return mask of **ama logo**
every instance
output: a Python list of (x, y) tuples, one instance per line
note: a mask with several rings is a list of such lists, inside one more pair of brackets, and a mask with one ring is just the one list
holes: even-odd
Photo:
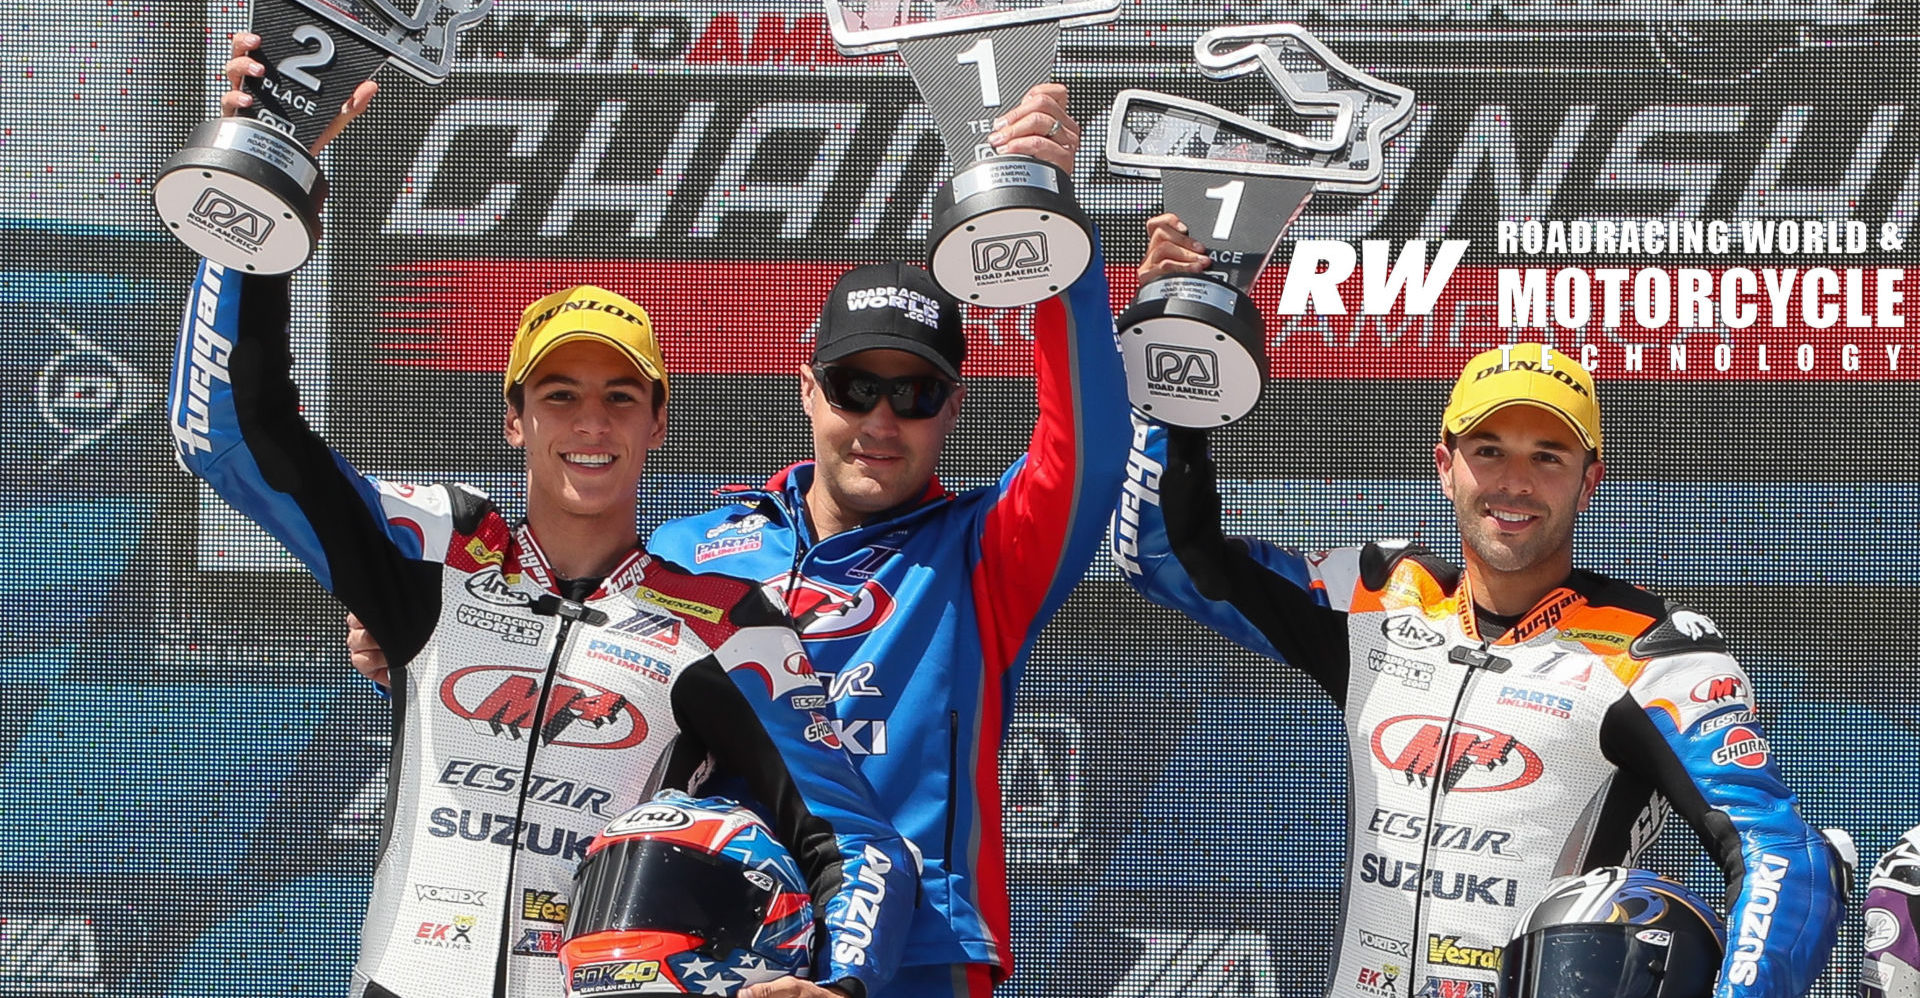
[(1424, 987), (1416, 993), (1415, 998), (1493, 998), (1493, 986), (1485, 982), (1443, 977), (1428, 977)]

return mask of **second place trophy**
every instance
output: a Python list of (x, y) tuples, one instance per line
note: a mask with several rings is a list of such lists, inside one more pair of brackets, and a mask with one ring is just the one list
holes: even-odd
[(252, 56), (267, 68), (264, 76), (244, 80), (254, 102), (238, 116), (212, 119), (195, 129), (187, 145), (161, 168), (151, 191), (155, 208), (173, 235), (196, 253), (223, 267), (263, 274), (287, 273), (307, 262), (320, 236), (320, 213), (327, 189), (319, 164), (310, 151), (356, 87), (390, 63), (425, 83), (436, 84), (447, 78), (454, 60), (458, 35), (488, 16), (495, 0), (361, 0), (344, 6), (331, 0), (253, 0), (249, 29), (262, 39)]

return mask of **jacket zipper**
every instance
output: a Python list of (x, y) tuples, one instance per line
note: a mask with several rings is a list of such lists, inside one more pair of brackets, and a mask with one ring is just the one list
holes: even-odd
[(502, 922), (496, 956), (494, 998), (508, 998), (510, 943), (513, 906), (510, 902), (521, 849), (519, 837), (524, 828), (524, 813), (536, 755), (542, 736), (549, 697), (558, 675), (558, 666), (564, 656), (571, 627), (576, 620), (586, 619), (590, 623), (604, 623), (607, 619), (604, 613), (587, 607), (579, 602), (548, 593), (538, 598), (531, 609), (538, 616), (557, 616), (559, 620), (554, 649), (545, 668), (534, 713), (529, 719), (529, 730), (519, 792), (517, 796), (506, 878), (507, 901), (502, 910)]
[(1479, 658), (1465, 662), (1466, 669), (1443, 728), (1436, 770), (1430, 790), (1426, 824), (1422, 834), (1420, 858), (1415, 889), (1415, 911), (1409, 943), (1408, 987), (1410, 992), (1427, 962), (1420, 935), (1420, 925), (1430, 899), (1426, 890), (1433, 829), (1437, 816), (1439, 800), (1452, 763), (1451, 755), (1452, 737), (1466, 695), (1472, 684), (1477, 667), (1473, 661), (1484, 661), (1491, 645), (1490, 641), (1482, 640), (1479, 645)]
[(942, 856), (948, 863), (949, 872), (953, 868), (954, 839), (957, 809), (958, 785), (961, 776), (958, 757), (959, 739), (959, 716), (957, 710), (949, 710), (949, 784), (947, 790), (947, 808), (945, 828), (945, 851)]

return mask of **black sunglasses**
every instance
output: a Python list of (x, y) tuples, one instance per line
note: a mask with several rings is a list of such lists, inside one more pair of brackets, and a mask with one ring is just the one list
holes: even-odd
[(884, 397), (894, 413), (898, 418), (918, 420), (937, 415), (958, 387), (955, 383), (937, 375), (924, 375), (884, 378), (859, 368), (825, 364), (813, 366), (812, 370), (828, 402), (835, 408), (861, 414), (871, 412)]

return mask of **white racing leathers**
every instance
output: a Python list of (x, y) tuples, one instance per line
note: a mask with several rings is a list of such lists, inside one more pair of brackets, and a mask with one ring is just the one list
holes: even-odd
[(1413, 546), (1380, 543), (1305, 556), (1256, 540), (1223, 536), (1213, 465), (1202, 433), (1151, 427), (1136, 420), (1128, 486), (1112, 525), (1115, 560), (1136, 588), (1258, 653), (1282, 660), (1310, 675), (1342, 708), (1350, 748), (1349, 851), (1340, 946), (1326, 993), (1337, 998), (1492, 998), (1499, 955), (1522, 913), (1553, 878), (1610, 865), (1633, 865), (1671, 808), (1687, 821), (1728, 878), (1730, 938), (1716, 996), (1798, 998), (1828, 962), (1842, 905), (1838, 865), (1824, 840), (1800, 818), (1755, 715), (1751, 686), (1710, 620), (1623, 583), (1578, 570), (1496, 640), (1481, 637), (1464, 574)]
[[(857, 993), (883, 984), (896, 963), (914, 902), (915, 865), (832, 733), (821, 688), (783, 610), (754, 583), (719, 575), (693, 575), (634, 549), (593, 592), (562, 593), (528, 527), (512, 525), (484, 495), (462, 486), (393, 484), (359, 476), (305, 426), (290, 376), (286, 280), (226, 273), (204, 264), (185, 319), (173, 377), (172, 419), (181, 462), (276, 537), (368, 626), (393, 661), (394, 724), (386, 823), (352, 991), (368, 998), (555, 998), (563, 992), (557, 949), (576, 867), (597, 830), (661, 786), (688, 788), (711, 761), (746, 780), (807, 876), (828, 933), (818, 974)], [(774, 975), (762, 968), (712, 965), (698, 982), (723, 994)]]

